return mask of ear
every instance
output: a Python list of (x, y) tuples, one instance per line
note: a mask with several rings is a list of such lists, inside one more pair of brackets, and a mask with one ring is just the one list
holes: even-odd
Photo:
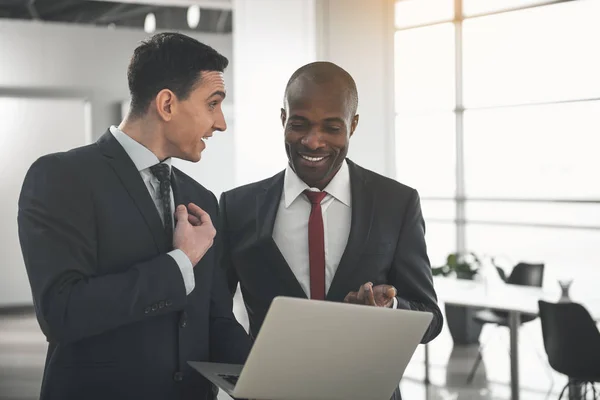
[(351, 123), (350, 132), (350, 137), (352, 136), (358, 124), (359, 120), (359, 116), (357, 113), (353, 118)]
[(284, 108), (281, 108), (280, 116), (283, 128), (284, 126), (285, 128), (286, 119), (287, 121), (287, 116), (286, 112)]
[(160, 118), (166, 121), (171, 121), (176, 105), (177, 96), (169, 89), (164, 89), (159, 92), (155, 98), (155, 103), (156, 111)]

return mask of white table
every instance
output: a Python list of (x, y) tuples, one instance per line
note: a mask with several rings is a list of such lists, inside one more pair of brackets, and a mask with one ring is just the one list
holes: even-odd
[[(434, 277), (434, 286), (440, 302), (447, 304), (480, 308), (491, 308), (508, 312), (509, 318), (510, 342), (511, 388), (511, 400), (519, 400), (519, 367), (518, 344), (520, 317), (522, 313), (539, 314), (538, 300), (546, 300), (552, 302), (556, 302), (559, 296), (558, 292), (549, 292), (539, 288), (507, 284), (500, 282), (487, 284), (470, 280)], [(588, 310), (595, 320), (600, 320), (600, 298), (587, 301), (579, 299), (575, 295), (572, 300), (582, 303)], [(426, 381), (428, 378), (428, 351), (426, 346)]]

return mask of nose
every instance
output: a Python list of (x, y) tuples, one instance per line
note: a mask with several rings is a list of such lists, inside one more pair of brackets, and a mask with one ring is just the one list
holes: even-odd
[(312, 150), (316, 150), (324, 146), (321, 140), (321, 135), (318, 129), (311, 129), (311, 131), (303, 137), (301, 143), (307, 148)]
[(219, 111), (216, 116), (213, 126), (214, 130), (224, 132), (227, 128), (227, 126), (224, 115), (221, 109)]

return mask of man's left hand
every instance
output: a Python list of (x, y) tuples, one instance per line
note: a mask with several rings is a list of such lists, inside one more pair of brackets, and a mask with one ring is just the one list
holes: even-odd
[(344, 302), (348, 303), (390, 308), (392, 307), (394, 298), (397, 294), (397, 290), (393, 286), (384, 284), (382, 285), (373, 286), (373, 283), (369, 282), (360, 287), (359, 292), (351, 292), (345, 297)]

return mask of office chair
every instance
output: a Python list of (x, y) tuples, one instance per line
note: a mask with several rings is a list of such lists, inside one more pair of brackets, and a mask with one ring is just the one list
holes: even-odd
[[(534, 264), (520, 262), (514, 267), (510, 275), (506, 278), (501, 270), (498, 271), (501, 277), (506, 283), (511, 284), (536, 287), (542, 287), (544, 271), (544, 263)], [(475, 313), (474, 320), (484, 324), (493, 324), (497, 326), (509, 327), (508, 312), (491, 309), (485, 309)], [(476, 372), (482, 360), (482, 354), (483, 346), (480, 346), (477, 358), (467, 378), (467, 384), (471, 384), (474, 378)], [(520, 325), (534, 320), (538, 317), (536, 314), (527, 314), (523, 313), (520, 317)]]
[(600, 381), (600, 333), (595, 322), (586, 309), (579, 303), (551, 303), (540, 300), (538, 304), (545, 350), (551, 367), (558, 372), (567, 376), (570, 380), (561, 392), (559, 399), (562, 397), (567, 387), (581, 391), (583, 384), (587, 393), (587, 386), (591, 384), (594, 400), (598, 398), (594, 384)]

